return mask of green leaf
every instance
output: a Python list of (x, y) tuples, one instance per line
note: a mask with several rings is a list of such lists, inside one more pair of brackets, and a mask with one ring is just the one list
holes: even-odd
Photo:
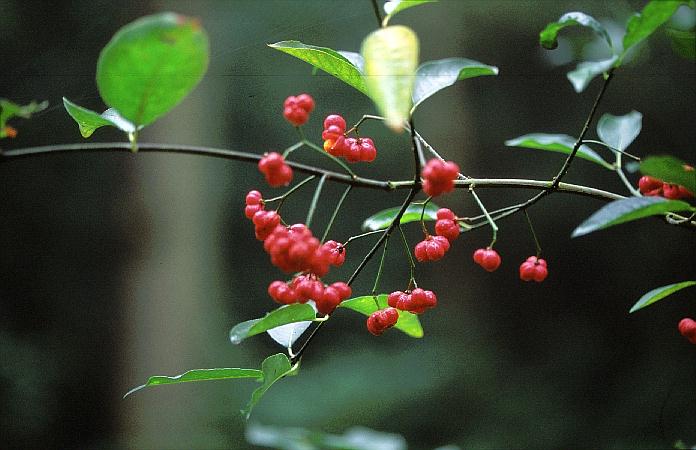
[(149, 378), (146, 384), (136, 387), (125, 394), (124, 398), (133, 393), (146, 387), (168, 384), (174, 384), (188, 382), (248, 378), (261, 379), (263, 375), (262, 371), (255, 369), (229, 368), (215, 368), (211, 369), (194, 369), (177, 376), (153, 376)]
[(269, 313), (263, 318), (246, 321), (238, 324), (232, 328), (229, 335), (230, 341), (234, 344), (238, 344), (247, 338), (286, 324), (314, 320), (316, 316), (315, 310), (308, 304), (294, 304), (281, 307)]
[(75, 121), (78, 125), (82, 137), (87, 138), (91, 136), (95, 130), (103, 126), (113, 126), (118, 128), (127, 133), (133, 133), (137, 128), (130, 122), (120, 116), (114, 108), (110, 108), (101, 114), (70, 102), (67, 98), (63, 98), (63, 103), (65, 108), (68, 113)]
[(572, 237), (578, 237), (598, 230), (607, 228), (616, 225), (650, 216), (663, 215), (669, 212), (688, 211), (693, 209), (688, 203), (681, 201), (669, 200), (659, 197), (630, 197), (609, 203), (597, 211), (577, 227), (572, 233)]
[(696, 31), (688, 31), (673, 29), (667, 29), (666, 32), (670, 38), (672, 47), (675, 53), (684, 58), (691, 60), (696, 60)]
[(250, 400), (246, 406), (241, 412), (244, 418), (248, 419), (253, 408), (272, 385), (285, 376), (295, 375), (298, 367), (292, 368), (288, 357), (284, 354), (280, 353), (268, 357), (264, 360), (261, 366), (261, 370), (263, 373), (262, 385), (253, 391)]
[(642, 114), (636, 111), (632, 111), (624, 116), (616, 116), (606, 113), (598, 120), (597, 131), (598, 135), (603, 142), (610, 146), (622, 151), (626, 149), (635, 139), (640, 133), (642, 125)]
[(364, 69), (364, 61), (363, 57), (359, 53), (339, 50), (336, 52), (345, 58), (352, 64), (357, 68), (361, 75), (362, 78), (362, 73)]
[(298, 41), (283, 41), (268, 45), (270, 47), (296, 57), (333, 76), (367, 95), (367, 89), (363, 80), (361, 71), (350, 59), (338, 52), (329, 48), (308, 45)]
[(678, 291), (688, 287), (696, 285), (696, 281), (686, 281), (683, 282), (672, 284), (654, 289), (643, 295), (633, 306), (628, 313), (632, 313), (648, 306)]
[(97, 64), (97, 86), (104, 102), (118, 111), (125, 119), (138, 126), (147, 125), (168, 112), (182, 100), (199, 82), (207, 69), (209, 56), (208, 39), (198, 20), (173, 13), (164, 13), (140, 18), (120, 29), (102, 51)]
[(670, 18), (682, 4), (686, 4), (689, 2), (682, 0), (651, 0), (643, 9), (641, 13), (637, 13), (632, 16), (628, 22), (627, 27), (627, 31), (623, 39), (623, 51), (622, 56), (626, 54), (628, 50), (651, 35), (658, 28)]
[[(394, 328), (395, 328), (414, 338), (420, 338), (424, 335), (423, 330), (417, 315), (409, 312), (399, 310), (399, 318)], [(371, 296), (360, 296), (341, 302), (339, 307), (351, 309), (364, 315), (368, 316), (378, 310), (377, 306), (375, 303), (375, 297)], [(388, 307), (387, 300), (388, 294), (381, 294), (377, 296), (377, 301), (380, 310)]]
[(473, 77), (498, 74), (498, 68), (465, 58), (449, 58), (440, 60), (425, 62), (416, 70), (416, 78), (412, 98), (413, 104), (412, 111), (424, 100), (431, 96), (440, 90), (452, 85), (457, 81)]
[(681, 185), (696, 195), (696, 170), (686, 170), (684, 162), (671, 156), (653, 156), (642, 159), (640, 166), (640, 170), (643, 174), (658, 178), (668, 183)]
[(412, 104), (412, 95), (418, 63), (419, 45), (417, 36), (410, 28), (403, 26), (389, 26), (377, 30), (366, 37), (362, 44), (361, 53), (365, 61), (364, 78), (369, 97), (374, 101), (380, 114), (385, 116), (386, 124), (395, 131), (400, 132), (409, 117)]
[(578, 93), (583, 91), (595, 77), (608, 71), (615, 63), (618, 59), (617, 55), (606, 60), (596, 61), (587, 61), (579, 63), (575, 69), (567, 73), (567, 77), (573, 86), (574, 90)]
[[(392, 223), (401, 207), (393, 207), (381, 211), (369, 217), (362, 223), (362, 231), (373, 231), (387, 228)], [(411, 203), (407, 208), (405, 212), (401, 217), (400, 224), (403, 224), (411, 222), (420, 221), (423, 210), (423, 205)], [(423, 215), (423, 221), (432, 221), (436, 220), (436, 214), (439, 206), (430, 201), (426, 206)]]
[(557, 37), (558, 33), (564, 28), (577, 25), (590, 28), (607, 42), (609, 47), (613, 48), (612, 42), (610, 37), (603, 25), (591, 16), (581, 12), (568, 12), (560, 17), (557, 22), (553, 22), (548, 24), (545, 29), (541, 31), (539, 37), (541, 46), (547, 49), (554, 49), (558, 46)]
[[(506, 146), (518, 147), (552, 151), (567, 154), (571, 153), (577, 139), (564, 134), (531, 133), (512, 139), (505, 141)], [(602, 166), (613, 171), (613, 166), (607, 162), (598, 154), (585, 144), (581, 145), (576, 154), (578, 158), (593, 162)]]
[(386, 16), (383, 21), (383, 26), (387, 25), (390, 19), (400, 12), (407, 9), (429, 3), (433, 3), (439, 0), (390, 0), (385, 2), (384, 6), (384, 10), (387, 15)]

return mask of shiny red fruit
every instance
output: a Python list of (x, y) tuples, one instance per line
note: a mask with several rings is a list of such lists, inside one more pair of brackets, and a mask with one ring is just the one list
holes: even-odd
[(487, 271), (492, 272), (498, 269), (501, 264), (501, 258), (499, 254), (494, 250), (489, 248), (480, 248), (474, 252), (473, 256), (473, 260)]
[(544, 259), (539, 259), (535, 256), (531, 256), (520, 265), (519, 271), (520, 279), (524, 281), (529, 281), (542, 282), (547, 278), (548, 274), (547, 264)]

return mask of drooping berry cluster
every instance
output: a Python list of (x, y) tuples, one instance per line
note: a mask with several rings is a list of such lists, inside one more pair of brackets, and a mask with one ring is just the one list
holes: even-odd
[(389, 294), (388, 299), (388, 305), (399, 310), (407, 311), (416, 314), (421, 314), (428, 309), (433, 308), (437, 305), (437, 300), (436, 296), (432, 291), (416, 288), (409, 292), (396, 291)]
[(661, 196), (672, 200), (695, 197), (693, 196), (695, 195), (683, 186), (674, 184), (666, 183), (659, 179), (649, 176), (644, 176), (640, 178), (638, 185), (641, 193), (646, 196)]
[(272, 152), (264, 155), (264, 157), (259, 161), (258, 166), (259, 170), (264, 176), (269, 185), (273, 187), (286, 186), (290, 183), (293, 177), (293, 172), (291, 167), (286, 164), (283, 156), (276, 152)]
[(529, 281), (542, 282), (547, 278), (548, 274), (547, 264), (545, 260), (537, 257), (538, 256), (529, 256), (520, 266), (519, 271), (520, 279), (524, 281)]
[(263, 241), (271, 234), (280, 223), (280, 216), (274, 211), (259, 210), (252, 217), (252, 222), (255, 227), (255, 235), (258, 240)]
[(693, 344), (696, 344), (696, 321), (690, 318), (684, 318), (679, 322), (678, 327), (680, 334), (683, 336)]
[(335, 282), (330, 285), (326, 285), (313, 274), (306, 274), (295, 277), (288, 283), (278, 280), (271, 283), (268, 288), (268, 292), (272, 299), (278, 303), (282, 304), (305, 303), (310, 300), (314, 300), (318, 312), (325, 315), (331, 314), (340, 303), (351, 296), (352, 291), (349, 285), (343, 282)]
[(434, 197), (444, 193), (451, 192), (454, 188), (454, 182), (457, 178), (460, 170), (456, 163), (449, 161), (443, 161), (439, 159), (430, 159), (422, 170), (421, 175), (423, 179), (422, 189), (428, 195)]
[(285, 99), (283, 106), (283, 115), (288, 122), (297, 127), (306, 123), (312, 110), (314, 109), (315, 103), (312, 97), (308, 94), (304, 93), (296, 96), (290, 96)]
[(377, 336), (383, 334), (386, 329), (394, 326), (397, 322), (399, 317), (398, 312), (395, 308), (391, 307), (374, 312), (367, 318), (367, 328), (370, 333)]
[(474, 262), (484, 268), (487, 272), (492, 272), (498, 269), (501, 264), (501, 258), (499, 254), (494, 249), (490, 248), (479, 248), (474, 252), (473, 257)]
[(336, 157), (343, 157), (349, 162), (372, 162), (376, 158), (377, 152), (375, 145), (371, 138), (365, 137), (352, 138), (345, 135), (346, 131), (346, 123), (344, 117), (334, 114), (326, 117), (324, 121), (324, 129), (322, 133), (322, 139), (324, 139), (323, 147), (326, 152)]

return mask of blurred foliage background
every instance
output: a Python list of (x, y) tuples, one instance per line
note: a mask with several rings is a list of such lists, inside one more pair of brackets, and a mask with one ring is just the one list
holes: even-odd
[[(265, 334), (233, 347), (226, 338), (229, 327), (274, 308), (265, 286), (280, 273), (270, 265), (242, 212), (244, 194), (253, 187), (271, 194), (253, 165), (191, 156), (82, 153), (19, 160), (0, 164), (0, 440), (3, 448), (115, 448), (186, 449), (249, 448), (238, 412), (255, 385), (241, 380), (153, 388), (123, 400), (121, 395), (153, 374), (173, 375), (198, 367), (257, 367), (265, 356), (280, 350)], [(418, 266), (419, 284), (436, 291), (441, 305), (422, 317), (427, 336), (418, 341), (392, 331), (377, 339), (366, 332), (363, 318), (345, 310), (336, 315), (305, 356), (301, 373), (274, 386), (251, 416), (254, 424), (299, 427), (339, 434), (355, 425), (403, 435), (413, 449), (429, 449), (450, 443), (469, 448), (665, 448), (679, 439), (696, 444), (696, 360), (693, 347), (677, 334), (676, 322), (696, 313), (694, 291), (684, 290), (667, 301), (630, 316), (627, 311), (638, 297), (654, 287), (695, 277), (696, 241), (690, 232), (647, 219), (570, 241), (570, 231), (600, 205), (596, 200), (555, 194), (530, 210), (551, 271), (543, 286), (519, 282), (517, 265), (535, 249), (522, 216), (502, 221), (497, 249), (503, 257), (502, 268), (490, 275), (471, 263), (471, 251), (490, 242), (489, 229), (464, 234), (442, 262)], [(351, 122), (375, 110), (367, 98), (323, 73), (312, 75), (310, 66), (265, 46), (287, 38), (354, 52), (376, 24), (369, 0), (97, 1), (0, 1), (0, 95), (18, 102), (47, 99), (52, 106), (31, 120), (15, 122), (20, 136), (0, 143), (6, 149), (82, 140), (61, 104), (62, 95), (96, 111), (104, 108), (93, 81), (98, 53), (118, 28), (140, 16), (166, 10), (200, 17), (211, 38), (210, 70), (198, 88), (179, 107), (142, 133), (141, 141), (215, 146), (257, 152), (282, 149), (295, 142), (295, 133), (280, 115), (285, 96), (309, 91), (319, 104), (305, 131), (318, 142), (324, 115), (339, 111)], [(500, 75), (463, 81), (420, 106), (414, 121), (427, 140), (471, 176), (551, 178), (563, 161), (563, 156), (504, 147), (504, 140), (530, 132), (578, 134), (600, 85), (596, 80), (582, 95), (575, 94), (564, 74), (580, 55), (599, 58), (587, 32), (568, 29), (557, 51), (544, 52), (536, 42), (539, 30), (568, 10), (583, 10), (617, 31), (644, 1), (586, 1), (446, 0), (402, 13), (394, 22), (412, 26), (421, 37), (421, 61), (460, 55), (500, 67)], [(628, 150), (639, 155), (670, 153), (694, 163), (695, 63), (674, 55), (664, 29), (642, 46), (632, 63), (618, 71), (599, 111), (620, 115), (634, 109), (644, 113), (643, 132)], [(374, 122), (364, 128), (379, 147), (378, 162), (358, 169), (365, 175), (401, 178), (411, 171), (407, 135), (394, 135)], [(341, 241), (356, 233), (365, 215), (401, 202), (401, 195), (358, 190), (351, 194), (332, 236)], [(578, 160), (566, 179), (623, 193), (619, 179), (603, 169)], [(408, 272), (399, 246), (392, 245), (382, 286), (386, 292), (404, 287)], [(530, 192), (487, 190), (481, 195), (491, 209), (524, 199)], [(456, 192), (439, 200), (462, 216), (477, 214), (471, 197)], [(342, 188), (326, 189), (314, 224), (323, 227)], [(291, 198), (288, 221), (302, 221), (312, 189)], [(335, 276), (346, 278), (370, 243), (362, 241), (350, 249), (348, 262)], [(355, 284), (355, 293), (369, 291), (377, 261)], [(100, 129), (91, 141), (122, 141), (124, 137), (112, 129)], [(683, 8), (677, 19), (693, 27), (693, 11)], [(293, 157), (324, 164), (314, 155), (296, 153)], [(408, 230), (414, 245), (420, 232), (415, 224)]]

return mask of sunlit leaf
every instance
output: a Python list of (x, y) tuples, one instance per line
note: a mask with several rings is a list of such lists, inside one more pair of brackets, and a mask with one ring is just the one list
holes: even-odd
[[(312, 321), (303, 321), (301, 322), (294, 322), (267, 330), (266, 333), (275, 341), (285, 348), (291, 347), (294, 343), (307, 329), (311, 325)], [(311, 306), (316, 311), (315, 302), (311, 300), (306, 303)]]
[(344, 57), (359, 70), (360, 73), (362, 73), (364, 69), (364, 61), (363, 57), (359, 53), (339, 50), (337, 53)]
[(383, 21), (383, 25), (386, 26), (391, 18), (400, 12), (407, 9), (429, 3), (433, 3), (439, 0), (390, 0), (385, 2), (384, 6), (384, 10), (387, 15)]
[(418, 61), (419, 45), (417, 36), (410, 28), (403, 26), (390, 26), (376, 30), (366, 37), (362, 43), (361, 54), (365, 60), (364, 75), (365, 83), (369, 97), (374, 101), (380, 114), (385, 117), (387, 125), (395, 131), (401, 131), (410, 114), (412, 103), (412, 95)]
[(674, 14), (679, 7), (684, 4), (688, 4), (687, 0), (651, 0), (643, 9), (641, 13), (637, 13), (632, 16), (628, 22), (627, 27), (627, 31), (623, 39), (623, 54), (625, 55), (628, 50), (651, 35), (653, 33)]
[(498, 68), (465, 58), (449, 58), (440, 60), (425, 62), (416, 70), (416, 79), (413, 91), (413, 111), (423, 101), (445, 87), (453, 85), (456, 81), (479, 76), (498, 74)]
[(67, 98), (63, 98), (63, 103), (65, 108), (68, 113), (75, 121), (78, 125), (82, 137), (87, 138), (91, 136), (96, 129), (105, 126), (113, 126), (118, 128), (127, 133), (131, 133), (137, 129), (132, 123), (120, 116), (114, 108), (110, 108), (101, 114), (70, 102)]
[(630, 197), (609, 203), (596, 212), (577, 227), (572, 233), (572, 237), (577, 237), (605, 228), (627, 222), (651, 216), (663, 215), (669, 212), (688, 211), (693, 209), (688, 203), (681, 201), (669, 200), (659, 197)]
[(642, 114), (636, 111), (632, 111), (624, 116), (616, 116), (606, 113), (598, 120), (597, 131), (598, 135), (603, 142), (610, 146), (622, 151), (626, 149), (635, 139), (640, 133), (642, 125)]
[(315, 310), (309, 304), (294, 304), (281, 307), (269, 313), (263, 318), (246, 321), (238, 324), (232, 328), (229, 334), (230, 340), (233, 344), (238, 344), (247, 338), (286, 324), (314, 320), (316, 316)]
[[(420, 338), (424, 335), (423, 330), (417, 315), (404, 311), (399, 311), (399, 318), (394, 328), (398, 329), (408, 335), (415, 338)], [(367, 316), (378, 310), (377, 306), (375, 303), (375, 297), (371, 296), (360, 296), (342, 302), (339, 307), (350, 309)], [(376, 298), (380, 310), (388, 307), (386, 294), (380, 294)]]
[[(552, 151), (567, 154), (571, 153), (577, 139), (564, 134), (532, 133), (505, 141), (506, 146), (518, 147)], [(613, 166), (607, 162), (598, 154), (589, 147), (583, 144), (579, 148), (576, 154), (578, 158), (584, 159), (598, 164), (608, 169), (613, 170)]]
[(361, 70), (348, 58), (342, 54), (329, 48), (308, 45), (298, 41), (282, 41), (273, 44), (269, 44), (270, 47), (288, 54), (300, 59), (321, 70), (337, 78), (361, 92), (367, 95), (367, 89), (363, 80)]
[(587, 27), (591, 29), (605, 40), (610, 48), (613, 48), (610, 36), (602, 24), (591, 16), (581, 12), (568, 12), (560, 17), (558, 21), (554, 22), (548, 24), (545, 29), (541, 31), (539, 37), (541, 45), (547, 49), (554, 49), (558, 46), (557, 37), (558, 33), (564, 28), (577, 25)]
[(691, 192), (696, 194), (696, 171), (692, 169), (690, 170), (685, 167), (686, 163), (678, 159), (671, 156), (653, 156), (642, 159), (640, 163), (640, 170), (644, 175), (648, 175), (662, 180), (665, 182), (683, 186)]
[[(424, 221), (432, 221), (436, 220), (436, 214), (439, 206), (430, 201), (426, 206), (424, 211), (422, 204), (410, 204), (401, 218), (400, 223), (403, 224), (416, 221), (420, 221), (422, 212)], [(392, 222), (400, 209), (400, 206), (383, 210), (371, 216), (364, 221), (362, 225), (363, 231), (373, 231), (381, 229), (386, 229)]]
[(583, 91), (595, 77), (604, 73), (610, 70), (619, 57), (613, 56), (607, 60), (595, 61), (588, 61), (579, 63), (575, 69), (567, 73), (567, 77), (573, 86), (574, 90), (578, 93)]
[(297, 372), (296, 368), (291, 367), (290, 361), (286, 355), (280, 353), (268, 357), (262, 362), (261, 370), (263, 373), (262, 385), (253, 391), (250, 400), (246, 406), (241, 412), (244, 418), (248, 419), (253, 408), (272, 385), (285, 376), (295, 375)]
[(187, 382), (208, 381), (231, 379), (239, 379), (246, 378), (261, 379), (263, 375), (262, 371), (255, 369), (229, 368), (214, 368), (212, 369), (194, 369), (177, 376), (153, 376), (149, 378), (146, 384), (134, 388), (124, 395), (125, 397), (133, 393), (146, 387), (168, 384), (174, 384)]
[(632, 313), (648, 306), (678, 291), (688, 287), (696, 285), (696, 281), (687, 281), (683, 282), (672, 284), (654, 289), (643, 295), (632, 307), (629, 312)]
[(97, 64), (97, 85), (102, 98), (107, 105), (117, 110), (123, 118), (138, 126), (149, 124), (172, 109), (198, 84), (207, 69), (209, 56), (208, 39), (198, 20), (173, 13), (162, 13), (141, 18), (120, 29), (102, 51)]

